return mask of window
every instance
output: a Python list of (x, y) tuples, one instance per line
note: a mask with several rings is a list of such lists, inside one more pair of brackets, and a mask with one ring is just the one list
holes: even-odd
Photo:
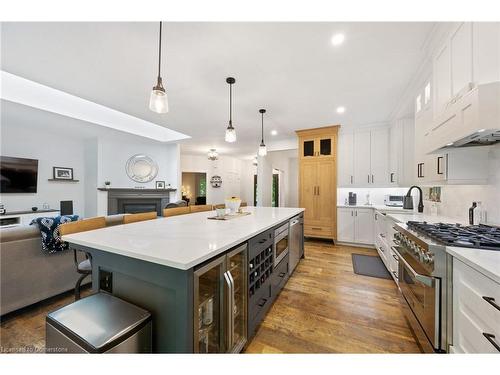
[(431, 94), (431, 85), (429, 81), (425, 87), (424, 92), (424, 105), (426, 105), (430, 102)]
[(418, 95), (416, 99), (416, 113), (420, 112), (422, 108), (422, 99), (421, 95)]

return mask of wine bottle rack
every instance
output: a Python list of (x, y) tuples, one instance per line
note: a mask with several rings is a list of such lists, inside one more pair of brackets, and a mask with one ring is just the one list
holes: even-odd
[(253, 258), (249, 260), (248, 266), (249, 268), (248, 272), (249, 278), (249, 296), (250, 298), (261, 288), (268, 284), (268, 279), (270, 278), (273, 271), (273, 264), (274, 262), (272, 245), (263, 250)]

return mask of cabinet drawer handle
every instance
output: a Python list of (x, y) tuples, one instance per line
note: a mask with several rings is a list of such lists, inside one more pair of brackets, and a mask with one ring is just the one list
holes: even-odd
[(266, 239), (263, 239), (259, 241), (259, 244), (262, 244), (266, 242)]
[(322, 230), (322, 228), (314, 227), (310, 228), (313, 230)]
[(495, 298), (491, 297), (483, 296), (482, 298), (491, 305), (495, 308), (500, 311), (500, 306), (495, 302)]
[(268, 300), (263, 298), (258, 304), (259, 307), (263, 307), (266, 303), (267, 301)]
[(353, 184), (353, 177), (351, 174), (350, 179), (350, 183)]
[(392, 254), (392, 257), (397, 261), (399, 261), (399, 259), (396, 255)]
[(495, 340), (495, 335), (488, 333), (482, 332), (483, 336), (494, 346), (496, 350), (500, 352), (500, 345), (497, 344)]
[(385, 250), (381, 247), (379, 247), (379, 249), (381, 252), (385, 252)]
[(279, 275), (279, 277), (283, 278), (286, 274), (285, 272), (281, 272)]
[(394, 173), (390, 173), (390, 182), (393, 183), (394, 183)]
[(372, 173), (371, 178), (371, 182), (374, 183), (374, 176)]
[(367, 175), (367, 182), (370, 183), (370, 175)]

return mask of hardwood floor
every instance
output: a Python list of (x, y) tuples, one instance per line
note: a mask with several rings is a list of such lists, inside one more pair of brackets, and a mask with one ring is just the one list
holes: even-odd
[(301, 261), (264, 320), (255, 336), (246, 349), (246, 353), (421, 353), (405, 320), (396, 285), (392, 280), (374, 278), (354, 274), (352, 267), (351, 254), (356, 253), (376, 256), (376, 250), (342, 246), (334, 246), (329, 242), (307, 241), (305, 251), (305, 258)]
[[(306, 258), (301, 261), (261, 325), (257, 333), (246, 349), (246, 353), (419, 353), (419, 349), (404, 318), (396, 286), (392, 280), (374, 278), (354, 274), (351, 259), (351, 253), (376, 255), (376, 250), (341, 246), (334, 246), (329, 242), (307, 241), (305, 252)], [(47, 313), (73, 301), (71, 293), (41, 303), (15, 314), (3, 317), (0, 326), (0, 351), (4, 353), (12, 351), (19, 352), (43, 352), (45, 337), (45, 317)], [(81, 294), (86, 295), (91, 291), (86, 290)]]

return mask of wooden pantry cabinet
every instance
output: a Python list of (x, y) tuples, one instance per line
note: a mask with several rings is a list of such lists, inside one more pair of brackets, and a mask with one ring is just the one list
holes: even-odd
[(304, 236), (324, 238), (335, 240), (337, 235), (336, 216), (337, 176), (337, 151), (338, 125), (326, 127), (296, 131), (299, 141), (299, 206), (305, 208), (304, 219)]

